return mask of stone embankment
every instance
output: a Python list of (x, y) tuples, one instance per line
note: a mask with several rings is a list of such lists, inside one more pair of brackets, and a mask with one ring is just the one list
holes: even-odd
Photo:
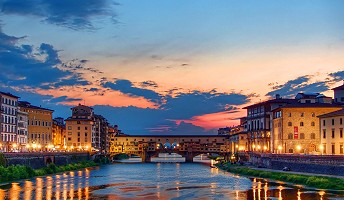
[(42, 168), (52, 163), (58, 166), (63, 165), (71, 164), (90, 160), (91, 158), (89, 154), (90, 153), (82, 153), (60, 152), (31, 152), (29, 153), (4, 153), (4, 156), (6, 160), (6, 166), (15, 165), (23, 165), (28, 166), (34, 169), (37, 169)]
[(277, 154), (260, 154), (254, 153), (256, 154), (250, 154), (250, 161), (254, 166), (263, 167), (271, 169), (280, 170), (287, 166), (290, 170), (298, 172), (312, 173), (317, 174), (324, 174), (333, 175), (344, 176), (344, 156), (328, 155), (299, 155)]

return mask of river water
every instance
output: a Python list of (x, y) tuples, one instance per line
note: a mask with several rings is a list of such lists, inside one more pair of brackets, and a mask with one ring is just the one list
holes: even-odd
[(35, 178), (28, 180), (0, 186), (0, 199), (76, 199), (145, 199), (149, 200), (160, 199), (198, 199), (202, 200), (213, 199), (263, 200), (274, 199), (284, 200), (295, 199), (299, 200), (332, 199), (344, 199), (344, 194), (336, 194), (333, 192), (309, 189), (305, 189), (300, 186), (288, 185), (281, 183), (268, 182), (260, 179), (251, 179), (234, 175), (215, 168), (211, 168), (207, 165), (198, 163), (134, 163), (130, 164), (116, 164), (97, 167), (55, 175)]

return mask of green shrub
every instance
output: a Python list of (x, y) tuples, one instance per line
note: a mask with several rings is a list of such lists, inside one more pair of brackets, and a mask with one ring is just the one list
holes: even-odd
[(0, 166), (1, 166), (5, 167), (7, 163), (6, 159), (3, 153), (0, 152)]

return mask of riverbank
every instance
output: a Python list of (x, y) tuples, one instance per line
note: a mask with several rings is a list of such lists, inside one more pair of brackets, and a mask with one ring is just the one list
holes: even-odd
[(46, 167), (39, 169), (35, 170), (28, 166), (20, 165), (14, 165), (7, 167), (0, 166), (0, 183), (2, 183), (14, 181), (22, 179), (28, 179), (32, 178), (36, 176), (41, 176), (69, 171), (81, 169), (89, 167), (97, 166), (100, 164), (93, 161), (82, 161), (82, 162), (64, 165), (62, 166), (56, 166), (55, 164), (51, 164)]
[(344, 179), (342, 178), (328, 177), (324, 176), (293, 174), (286, 172), (275, 172), (263, 170), (253, 169), (249, 167), (245, 166), (233, 165), (229, 163), (217, 164), (220, 169), (227, 171), (231, 173), (252, 177), (265, 178), (278, 181), (282, 181), (292, 183), (299, 184), (307, 186), (321, 189), (344, 190)]

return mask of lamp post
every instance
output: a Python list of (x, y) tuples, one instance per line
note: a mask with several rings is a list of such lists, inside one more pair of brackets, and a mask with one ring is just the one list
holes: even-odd
[(302, 147), (300, 146), (302, 145), (297, 145), (297, 147), (296, 147), (298, 151), (299, 155), (301, 152), (300, 151)]
[(278, 148), (280, 155), (282, 152), (282, 146), (280, 145), (279, 144)]
[(320, 145), (319, 148), (321, 151), (321, 155), (323, 155), (324, 146), (322, 145)]

